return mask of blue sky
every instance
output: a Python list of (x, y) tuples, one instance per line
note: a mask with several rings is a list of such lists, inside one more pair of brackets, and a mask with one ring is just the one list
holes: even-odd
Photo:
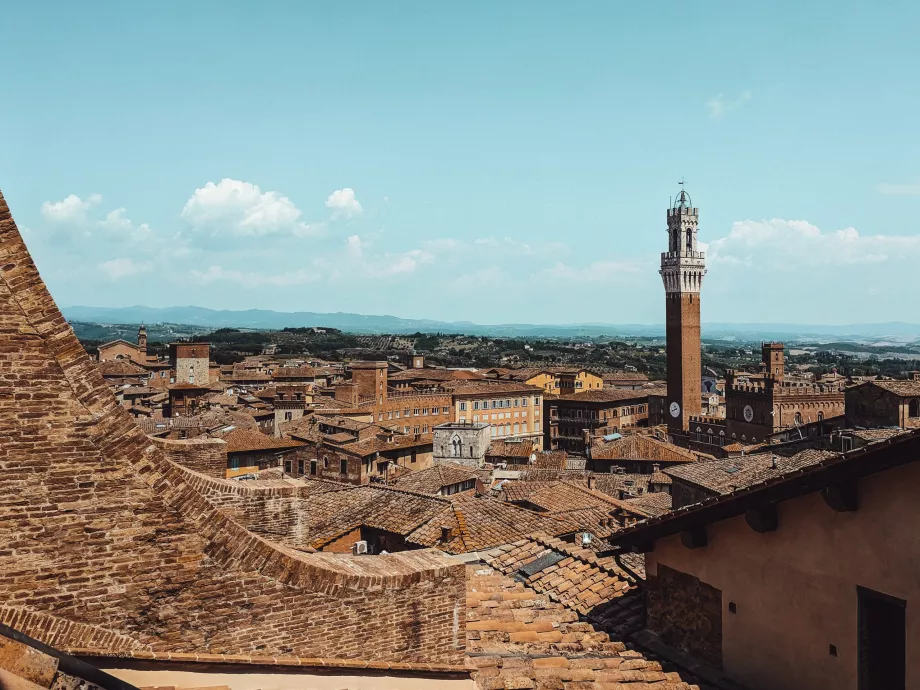
[(832, 323), (920, 319), (914, 276), (920, 263), (917, 208), (920, 203), (919, 5), (832, 2), (809, 3), (545, 2), (370, 2), (18, 3), (3, 9), (0, 185), (58, 304), (106, 306), (194, 304), (211, 308), (344, 311), (491, 323), (662, 323), (665, 309), (657, 262), (666, 245), (665, 210), (682, 176), (701, 215), (700, 240), (709, 245), (709, 269), (702, 302), (705, 321)]

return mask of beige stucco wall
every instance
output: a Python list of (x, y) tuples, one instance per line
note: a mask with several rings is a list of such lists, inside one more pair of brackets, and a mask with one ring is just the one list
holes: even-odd
[(369, 676), (337, 674), (333, 671), (328, 674), (312, 674), (305, 672), (283, 673), (224, 673), (169, 670), (145, 670), (103, 667), (102, 670), (137, 687), (172, 686), (179, 688), (197, 688), (226, 685), (233, 690), (343, 690), (415, 690), (473, 690), (476, 684), (469, 678), (440, 679), (436, 677), (422, 677), (379, 675)]
[[(709, 526), (707, 547), (693, 550), (683, 547), (677, 537), (659, 540), (647, 558), (648, 572), (655, 573), (658, 562), (694, 576), (723, 591), (723, 661), (725, 673), (753, 690), (784, 688), (790, 690), (857, 690), (857, 584), (907, 601), (907, 688), (920, 688), (920, 510), (916, 499), (920, 485), (920, 462), (866, 478), (859, 483), (859, 509), (852, 513), (835, 513), (817, 493), (779, 505), (779, 530), (760, 535), (748, 527), (743, 516)], [(728, 613), (728, 601), (736, 602), (737, 614)], [(829, 655), (830, 644), (837, 646), (838, 657)]]

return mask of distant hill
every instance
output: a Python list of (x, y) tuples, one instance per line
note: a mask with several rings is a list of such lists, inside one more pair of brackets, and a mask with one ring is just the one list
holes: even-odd
[[(258, 309), (234, 311), (216, 310), (193, 306), (158, 308), (139, 306), (118, 308), (74, 306), (61, 309), (66, 317), (72, 321), (118, 324), (163, 323), (184, 324), (217, 328), (226, 327), (261, 329), (280, 329), (286, 327), (325, 326), (353, 333), (379, 333), (402, 334), (418, 332), (458, 333), (502, 337), (591, 337), (606, 336), (661, 337), (665, 335), (663, 324), (615, 324), (593, 323), (552, 325), (512, 324), (481, 325), (466, 321), (449, 322), (425, 319), (408, 319), (386, 315), (365, 315), (350, 313), (282, 312)], [(920, 337), (920, 325), (900, 322), (873, 324), (821, 325), (734, 323), (703, 323), (705, 338), (738, 337), (747, 339), (858, 338), (911, 340)]]

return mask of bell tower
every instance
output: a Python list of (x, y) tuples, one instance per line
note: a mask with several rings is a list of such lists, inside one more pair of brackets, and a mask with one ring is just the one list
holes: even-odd
[(141, 324), (139, 328), (137, 338), (138, 344), (138, 348), (140, 352), (141, 356), (146, 357), (147, 351), (147, 331), (145, 325)]
[(705, 254), (699, 251), (697, 242), (698, 222), (698, 209), (693, 206), (689, 195), (681, 184), (681, 191), (667, 212), (667, 227), (669, 239), (668, 251), (662, 253), (660, 270), (666, 293), (667, 383), (666, 415), (670, 432), (681, 433), (688, 429), (690, 415), (701, 415), (700, 292), (705, 271)]

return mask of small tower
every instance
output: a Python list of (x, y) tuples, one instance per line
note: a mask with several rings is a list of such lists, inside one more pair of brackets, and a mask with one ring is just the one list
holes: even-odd
[(670, 432), (682, 432), (688, 430), (690, 415), (701, 415), (700, 291), (706, 270), (704, 253), (699, 251), (697, 238), (698, 224), (698, 209), (694, 207), (681, 181), (681, 191), (667, 212), (668, 251), (661, 254), (661, 274), (666, 293), (667, 381), (667, 406), (666, 415)]
[(141, 324), (138, 331), (137, 340), (138, 348), (141, 356), (146, 358), (147, 350), (147, 333), (145, 325)]
[(766, 375), (778, 381), (782, 381), (784, 377), (784, 344), (780, 342), (762, 342), (762, 366)]

